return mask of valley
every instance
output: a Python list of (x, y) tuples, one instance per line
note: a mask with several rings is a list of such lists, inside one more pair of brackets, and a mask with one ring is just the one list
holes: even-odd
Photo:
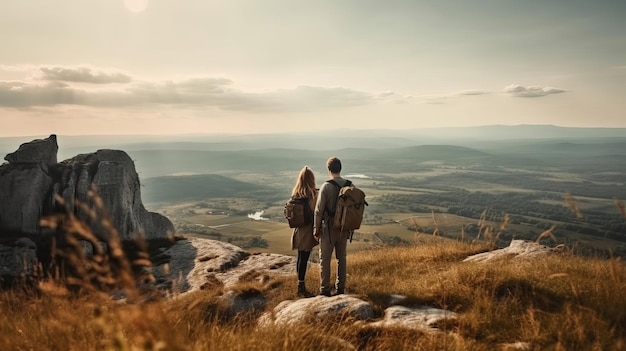
[[(507, 246), (511, 239), (537, 240), (542, 233), (549, 231), (541, 240), (552, 246), (564, 243), (581, 254), (626, 256), (626, 220), (619, 206), (626, 197), (626, 162), (612, 162), (613, 159), (626, 160), (625, 141), (610, 140), (611, 146), (602, 141), (585, 144), (585, 152), (581, 154), (580, 145), (572, 142), (570, 147), (556, 147), (540, 153), (535, 141), (515, 142), (516, 148), (506, 153), (508, 142), (494, 143), (492, 147), (476, 150), (466, 147), (429, 145), (384, 149), (345, 149), (326, 151), (271, 149), (254, 151), (258, 158), (249, 158), (248, 151), (229, 151), (229, 157), (225, 164), (215, 159), (201, 166), (216, 172), (210, 175), (184, 175), (147, 178), (143, 182), (143, 198), (151, 210), (161, 212), (170, 218), (181, 234), (204, 236), (231, 242), (254, 251), (293, 254), (290, 248), (290, 231), (283, 217), (282, 210), (301, 167), (308, 165), (315, 171), (318, 185), (328, 177), (323, 170), (327, 155), (335, 155), (344, 162), (344, 176), (352, 180), (366, 192), (368, 202), (362, 227), (355, 234), (348, 250), (361, 250), (384, 245), (402, 245), (413, 241), (420, 235), (437, 235), (465, 240), (489, 240), (497, 247)], [(262, 219), (251, 219), (251, 215), (262, 210)], [(201, 165), (189, 164), (189, 170), (198, 169)], [(251, 159), (260, 159), (262, 164), (253, 163)], [(606, 153), (609, 147), (614, 147), (614, 153)], [(137, 166), (141, 170), (141, 160), (137, 159)]]
[[(487, 126), (485, 127), (398, 131), (354, 131), (340, 130), (323, 133), (281, 134), (271, 135), (107, 136), (83, 137), (59, 136), (59, 162), (69, 155), (105, 148), (124, 150), (132, 158), (140, 179), (142, 200), (148, 210), (163, 213), (174, 223), (178, 234), (189, 236), (201, 236), (229, 242), (253, 251), (293, 254), (290, 248), (290, 231), (283, 217), (283, 208), (300, 169), (306, 165), (314, 170), (318, 186), (326, 179), (325, 162), (329, 156), (339, 156), (344, 166), (342, 174), (366, 192), (368, 202), (362, 227), (355, 234), (348, 250), (362, 250), (385, 245), (404, 245), (421, 236), (438, 235), (466, 241), (487, 240), (495, 247), (505, 246), (513, 239), (537, 240), (543, 234), (541, 241), (551, 245), (564, 244), (582, 254), (606, 256), (626, 256), (626, 215), (623, 202), (626, 198), (626, 129), (568, 128), (549, 126)], [(0, 151), (11, 152), (18, 141), (14, 138), (0, 138)]]

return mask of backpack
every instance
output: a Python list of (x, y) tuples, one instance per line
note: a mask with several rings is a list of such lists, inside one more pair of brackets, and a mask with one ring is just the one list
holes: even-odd
[(298, 198), (292, 197), (284, 206), (284, 215), (288, 222), (290, 228), (296, 228), (305, 226), (312, 223), (312, 217), (311, 211), (309, 205), (309, 198)]
[(369, 206), (365, 199), (365, 193), (360, 189), (354, 186), (351, 181), (347, 180), (346, 184), (341, 188), (338, 183), (331, 179), (331, 180), (326, 181), (335, 185), (339, 190), (338, 196), (336, 202), (332, 223), (334, 228), (342, 231), (352, 231), (359, 228), (362, 221), (365, 206)]

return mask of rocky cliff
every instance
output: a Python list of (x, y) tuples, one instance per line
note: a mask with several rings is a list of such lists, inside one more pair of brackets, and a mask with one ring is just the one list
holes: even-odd
[[(0, 165), (0, 253), (0, 274), (4, 275), (8, 272), (19, 275), (29, 266), (18, 264), (26, 258), (14, 256), (23, 254), (24, 238), (28, 238), (38, 245), (49, 231), (40, 225), (40, 219), (59, 211), (62, 203), (65, 210), (84, 220), (89, 219), (91, 211), (107, 218), (117, 231), (122, 240), (128, 240), (141, 233), (147, 240), (163, 239), (174, 233), (174, 227), (168, 219), (160, 214), (147, 211), (141, 201), (140, 182), (132, 160), (125, 152), (117, 150), (101, 150), (88, 154), (81, 154), (61, 162), (57, 162), (58, 146), (56, 136), (52, 135), (48, 138), (34, 140), (19, 146), (18, 150), (7, 155), (4, 159), (9, 162)], [(92, 224), (92, 230), (97, 236), (104, 235), (102, 227), (97, 221), (86, 221)], [(101, 201), (101, 207), (89, 191), (93, 189)], [(19, 262), (11, 268), (7, 267), (8, 262)], [(36, 260), (31, 253), (26, 261)], [(20, 248), (12, 251), (11, 247)]]

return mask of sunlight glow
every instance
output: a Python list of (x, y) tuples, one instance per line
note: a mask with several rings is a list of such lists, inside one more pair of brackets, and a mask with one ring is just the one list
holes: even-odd
[(148, 0), (124, 0), (124, 4), (125, 6), (129, 11), (137, 13), (142, 12), (147, 8), (148, 4)]

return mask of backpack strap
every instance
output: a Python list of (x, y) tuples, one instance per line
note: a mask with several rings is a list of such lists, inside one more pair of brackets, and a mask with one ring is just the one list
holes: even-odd
[[(325, 207), (326, 217), (329, 219), (334, 217), (334, 212), (336, 207), (337, 201), (337, 197), (336, 195), (335, 199), (333, 207), (334, 207), (332, 211), (330, 209), (326, 208)], [(336, 187), (338, 192), (339, 192), (340, 188), (339, 184), (333, 179), (330, 179), (325, 182), (332, 184)]]
[[(334, 179), (330, 179), (325, 182), (329, 183), (334, 184), (336, 187), (340, 189), (341, 187)], [(351, 186), (352, 184), (352, 182), (351, 181), (346, 179), (346, 182), (344, 186)]]
[[(335, 198), (333, 209), (332, 211), (328, 210), (326, 210), (329, 216), (328, 218), (333, 218), (336, 209), (339, 193), (341, 187), (334, 179), (330, 179), (325, 182), (333, 184), (337, 189), (338, 193), (336, 197)], [(351, 181), (346, 179), (345, 185), (343, 186), (351, 186), (352, 182)]]

